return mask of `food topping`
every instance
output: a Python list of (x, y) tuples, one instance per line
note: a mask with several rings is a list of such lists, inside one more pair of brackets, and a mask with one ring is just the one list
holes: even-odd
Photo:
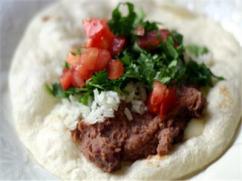
[[(182, 141), (184, 130), (188, 121), (193, 118), (201, 118), (206, 102), (200, 88), (205, 87), (210, 88), (215, 82), (224, 79), (213, 74), (206, 64), (206, 61), (198, 62), (202, 59), (205, 59), (207, 54), (211, 53), (206, 47), (193, 44), (184, 44), (182, 35), (175, 30), (169, 29), (160, 23), (148, 21), (137, 13), (132, 3), (121, 3), (113, 10), (111, 20), (93, 18), (84, 20), (83, 25), (87, 39), (81, 48), (72, 49), (68, 55), (59, 82), (47, 86), (50, 93), (56, 97), (61, 98), (76, 99), (84, 108), (77, 126), (72, 133), (73, 140), (80, 145), (80, 149), (85, 156), (103, 170), (109, 172), (119, 169), (122, 160), (132, 161), (156, 154), (162, 155), (167, 154), (175, 143)], [(128, 11), (125, 15), (122, 11), (123, 7)]]
[(115, 113), (115, 117), (107, 119), (103, 122), (91, 125), (81, 121), (79, 122), (77, 128), (72, 133), (72, 138), (78, 143), (83, 154), (97, 166), (101, 168), (104, 171), (111, 172), (120, 168), (122, 160), (129, 161), (134, 161), (154, 154), (165, 155), (172, 149), (174, 144), (181, 141), (183, 137), (184, 130), (188, 121), (190, 120), (193, 115), (201, 116), (201, 112), (197, 110), (202, 110), (205, 105), (205, 100), (200, 91), (192, 87), (184, 87), (176, 91), (178, 92), (177, 103), (169, 116), (163, 117), (163, 119), (148, 112), (142, 115), (130, 111), (130, 107), (125, 103), (121, 103), (118, 110)]
[(161, 43), (161, 42), (165, 42), (167, 39), (170, 33), (170, 31), (165, 29), (161, 29), (159, 30), (151, 31), (146, 34), (143, 36), (139, 37), (138, 42), (138, 44), (141, 48), (146, 49), (151, 49), (149, 50), (157, 48)]
[(162, 119), (164, 115), (165, 115), (175, 106), (176, 102), (176, 89), (174, 88), (169, 88), (165, 85), (157, 81), (155, 81), (153, 87), (153, 89), (149, 98), (148, 103), (148, 107), (150, 112), (152, 113), (156, 113), (160, 114), (160, 116)]
[(111, 31), (108, 25), (106, 20), (98, 19), (91, 19), (89, 20), (85, 20), (84, 23), (84, 27), (86, 34), (88, 38), (87, 45), (87, 47), (95, 47), (97, 48), (111, 50), (114, 38), (114, 34)]
[[(149, 100), (145, 102), (151, 112), (162, 115), (167, 113), (174, 103), (176, 88), (182, 85), (192, 85), (198, 87), (208, 87), (213, 85), (214, 81), (223, 79), (221, 77), (215, 76), (205, 64), (196, 62), (196, 58), (209, 52), (208, 48), (192, 44), (184, 45), (183, 40), (183, 36), (176, 31), (167, 29), (163, 26), (159, 30), (159, 23), (148, 21), (138, 15), (135, 10), (133, 4), (129, 3), (121, 3), (114, 9), (110, 20), (94, 18), (83, 20), (84, 29), (87, 36), (87, 42), (82, 48), (72, 49), (67, 57), (66, 65), (59, 82), (47, 87), (53, 95), (62, 98), (67, 98), (71, 95), (77, 98), (82, 104), (84, 98), (88, 97), (93, 100), (93, 92), (96, 88), (100, 91), (116, 91), (120, 96), (125, 93), (124, 89), (129, 83), (139, 82), (143, 84), (146, 92), (149, 96)], [(126, 8), (128, 13), (123, 15), (121, 8)], [(155, 102), (153, 97), (158, 98)], [(159, 82), (160, 88), (157, 86)]]
[(121, 37), (115, 37), (112, 44), (112, 54), (113, 56), (118, 55), (121, 53), (124, 48), (126, 44), (126, 39)]
[(109, 62), (108, 69), (107, 68), (108, 72), (108, 78), (112, 80), (118, 79), (122, 76), (124, 72), (124, 68), (123, 63), (119, 60), (113, 60)]

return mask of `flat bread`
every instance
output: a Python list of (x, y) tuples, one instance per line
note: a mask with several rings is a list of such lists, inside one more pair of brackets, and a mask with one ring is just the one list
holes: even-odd
[(164, 5), (159, 1), (138, 1), (138, 6), (143, 8), (150, 19), (160, 21), (170, 28), (176, 29), (183, 34), (186, 43), (197, 43), (207, 46), (213, 55), (211, 70), (217, 75), (225, 76), (225, 80), (218, 83), (209, 90), (207, 97), (208, 103), (203, 131), (200, 130), (201, 134), (194, 136), (177, 146), (169, 155), (161, 157), (155, 156), (136, 161), (132, 164), (126, 164), (121, 171), (110, 174), (102, 171), (84, 157), (76, 145), (71, 140), (69, 124), (78, 117), (79, 112), (74, 103), (66, 100), (59, 102), (53, 97), (48, 94), (44, 88), (45, 83), (57, 81), (62, 69), (67, 53), (71, 47), (84, 41), (84, 36), (82, 28), (82, 19), (89, 17), (108, 17), (117, 1), (110, 3), (106, 1), (90, 1), (86, 0), (74, 1), (69, 0), (56, 3), (43, 11), (34, 18), (27, 29), (14, 57), (9, 78), (11, 97), (13, 108), (12, 112), (20, 139), (29, 150), (37, 161), (50, 172), (62, 179), (85, 180), (96, 180), (100, 179), (113, 180), (141, 180), (174, 179), (181, 178), (198, 170), (202, 169), (222, 155), (230, 145), (236, 132), (241, 115), (241, 101), (242, 93), (241, 72), (242, 52), (238, 44), (233, 37), (222, 29), (220, 25), (204, 17), (193, 14), (185, 10), (169, 5)]

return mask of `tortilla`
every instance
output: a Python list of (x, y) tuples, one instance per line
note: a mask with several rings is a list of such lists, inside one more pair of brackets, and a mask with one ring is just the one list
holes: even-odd
[(121, 170), (112, 174), (105, 173), (98, 168), (83, 156), (76, 145), (72, 142), (68, 125), (77, 119), (79, 112), (75, 103), (66, 101), (59, 102), (53, 97), (48, 94), (44, 87), (45, 83), (50, 83), (58, 80), (67, 54), (71, 47), (84, 41), (81, 20), (88, 17), (106, 17), (110, 15), (113, 6), (106, 1), (94, 1), (82, 0), (80, 1), (63, 1), (53, 5), (36, 16), (30, 24), (14, 56), (9, 79), (11, 98), (13, 109), (12, 113), (14, 117), (17, 131), (21, 140), (39, 163), (49, 171), (62, 179), (89, 180), (105, 179), (116, 180), (137, 180), (174, 179), (181, 178), (198, 170), (202, 169), (222, 155), (232, 142), (241, 116), (241, 108), (242, 86), (240, 69), (242, 60), (241, 49), (233, 37), (222, 29), (220, 25), (206, 18), (169, 5), (163, 6), (160, 2), (152, 1), (140, 1), (139, 5), (143, 7), (150, 19), (162, 22), (168, 27), (176, 29), (184, 35), (185, 41), (201, 44), (207, 46), (213, 54), (211, 70), (217, 75), (224, 76), (226, 80), (220, 82), (210, 89), (207, 98), (208, 103), (203, 131), (200, 135), (196, 135), (177, 146), (173, 152), (164, 157), (154, 156), (128, 164)]

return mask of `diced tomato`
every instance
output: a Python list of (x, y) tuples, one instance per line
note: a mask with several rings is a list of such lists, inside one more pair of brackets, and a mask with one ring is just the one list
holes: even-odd
[(154, 113), (158, 113), (160, 109), (160, 105), (162, 101), (162, 99), (164, 96), (167, 88), (166, 85), (159, 83), (161, 82), (155, 81), (153, 84), (153, 89), (151, 94), (149, 98), (148, 107), (150, 112)]
[(73, 67), (72, 72), (73, 76), (76, 75), (74, 76), (79, 76), (81, 79), (86, 80), (90, 78), (92, 76), (93, 72), (94, 71), (89, 70), (88, 68), (81, 64), (79, 65), (77, 65)]
[(153, 31), (149, 32), (145, 35), (139, 38), (138, 43), (139, 46), (144, 49), (153, 49), (160, 45), (160, 43), (165, 41), (169, 35), (170, 34), (169, 30), (163, 29), (155, 31)]
[(69, 88), (70, 86), (71, 88), (72, 82), (72, 74), (70, 69), (64, 69), (63, 73), (60, 78), (60, 83), (61, 87), (65, 90)]
[(104, 70), (107, 66), (108, 64), (111, 60), (111, 56), (109, 52), (110, 51), (108, 51), (104, 49), (100, 49), (99, 51), (99, 55), (98, 56), (95, 70), (98, 71)]
[(170, 34), (170, 31), (166, 29), (160, 29), (159, 32), (160, 32), (161, 40), (164, 41), (167, 39)]
[(113, 60), (109, 62), (108, 69), (108, 78), (112, 80), (118, 79), (119, 78), (123, 75), (124, 71), (124, 67), (122, 62), (119, 60)]
[(99, 50), (96, 48), (87, 48), (83, 50), (81, 56), (81, 62), (82, 66), (91, 71), (94, 71), (96, 69), (97, 59), (99, 54)]
[(94, 47), (104, 49), (110, 50), (110, 47), (112, 43), (112, 39), (111, 41), (108, 39), (106, 39), (102, 36), (98, 37), (88, 39), (87, 44), (86, 46), (89, 47)]
[(74, 53), (76, 52), (71, 52), (73, 51), (69, 52), (67, 59), (67, 63), (72, 66), (80, 62), (80, 55), (76, 54)]
[(80, 88), (84, 86), (85, 85), (85, 81), (83, 77), (81, 76), (79, 71), (81, 70), (77, 68), (73, 68), (72, 71), (72, 84), (74, 87), (78, 87)]
[(160, 111), (159, 113), (161, 118), (164, 118), (165, 117), (167, 113), (169, 113), (172, 108), (173, 107), (175, 106), (177, 97), (176, 96), (176, 89), (172, 88), (171, 88), (167, 89), (167, 90), (165, 99), (161, 102)]
[(161, 118), (163, 119), (165, 115), (169, 112), (172, 107), (175, 106), (176, 100), (176, 90), (173, 88), (169, 88), (165, 85), (157, 81), (155, 81), (153, 85), (153, 89), (148, 101), (148, 108), (150, 112), (155, 113), (159, 113)]
[(113, 41), (112, 48), (112, 55), (117, 55), (123, 50), (126, 43), (126, 39), (121, 37), (115, 37)]
[(94, 47), (98, 48), (111, 50), (112, 46), (113, 38), (114, 40), (114, 35), (111, 31), (108, 25), (106, 20), (98, 19), (91, 19), (89, 20), (85, 20), (84, 23), (84, 28), (86, 33), (89, 38), (87, 45), (87, 47)]
[(88, 19), (83, 21), (84, 28), (86, 35), (90, 38), (92, 38), (96, 36), (100, 36), (103, 32), (104, 31), (109, 28), (106, 20), (94, 18), (92, 19)]

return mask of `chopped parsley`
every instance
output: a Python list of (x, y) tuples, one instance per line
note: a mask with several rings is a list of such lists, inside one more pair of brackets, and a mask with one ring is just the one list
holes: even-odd
[(191, 45), (187, 45), (186, 48), (187, 52), (197, 57), (201, 55), (206, 54), (209, 52), (208, 48), (204, 46), (199, 46), (195, 44), (189, 44)]
[[(126, 37), (126, 38), (131, 40), (135, 39), (135, 36), (134, 31), (136, 27), (140, 26), (144, 28), (145, 32), (148, 32), (154, 30), (158, 30), (158, 23), (144, 20), (144, 15), (142, 12), (140, 15), (136, 12), (133, 4), (129, 2), (125, 2), (127, 3), (121, 3), (114, 9), (112, 13), (112, 17), (109, 21), (109, 26), (112, 31), (115, 35), (122, 36)], [(121, 7), (125, 8), (126, 7), (127, 12), (128, 10), (128, 14), (124, 16), (121, 10)]]
[(64, 64), (64, 68), (69, 69), (70, 67), (70, 66), (66, 61)]
[[(135, 23), (137, 16), (136, 12), (134, 10), (134, 6), (132, 3), (128, 2), (126, 3), (121, 3), (113, 10), (112, 14), (112, 18), (113, 19), (109, 20), (109, 26), (114, 34), (121, 36), (129, 37), (132, 33), (132, 32), (135, 27)], [(128, 11), (128, 13), (127, 15), (123, 15), (121, 11), (120, 12), (121, 6), (126, 6)]]
[[(70, 96), (74, 96), (81, 102), (85, 104), (89, 104), (93, 96), (93, 89), (103, 90), (114, 90), (118, 92), (122, 92), (125, 86), (130, 82), (135, 81), (141, 82), (146, 86), (147, 90), (151, 90), (154, 81), (157, 80), (164, 84), (171, 86), (192, 85), (202, 87), (207, 87), (212, 86), (215, 81), (222, 80), (224, 78), (214, 75), (204, 63), (198, 63), (194, 60), (190, 58), (189, 61), (185, 61), (184, 56), (187, 52), (195, 57), (208, 53), (210, 51), (205, 47), (200, 46), (193, 44), (187, 45), (185, 46), (183, 42), (183, 36), (176, 31), (171, 31), (165, 41), (162, 41), (155, 49), (149, 50), (143, 49), (138, 45), (137, 40), (139, 38), (134, 32), (135, 28), (142, 26), (144, 28), (145, 34), (151, 31), (159, 31), (159, 23), (145, 20), (143, 15), (140, 15), (136, 12), (133, 4), (129, 2), (125, 3), (121, 3), (112, 11), (112, 18), (107, 22), (114, 35), (124, 37), (128, 40), (127, 45), (121, 53), (112, 58), (121, 60), (125, 68), (124, 74), (118, 80), (110, 80), (106, 71), (96, 72), (86, 83), (84, 87), (80, 88), (71, 87), (64, 91), (58, 82), (47, 86), (47, 90), (56, 97), (61, 98), (67, 98)], [(128, 12), (125, 16), (121, 11), (121, 7), (126, 7)], [(68, 63), (65, 63), (65, 68), (69, 69)]]

